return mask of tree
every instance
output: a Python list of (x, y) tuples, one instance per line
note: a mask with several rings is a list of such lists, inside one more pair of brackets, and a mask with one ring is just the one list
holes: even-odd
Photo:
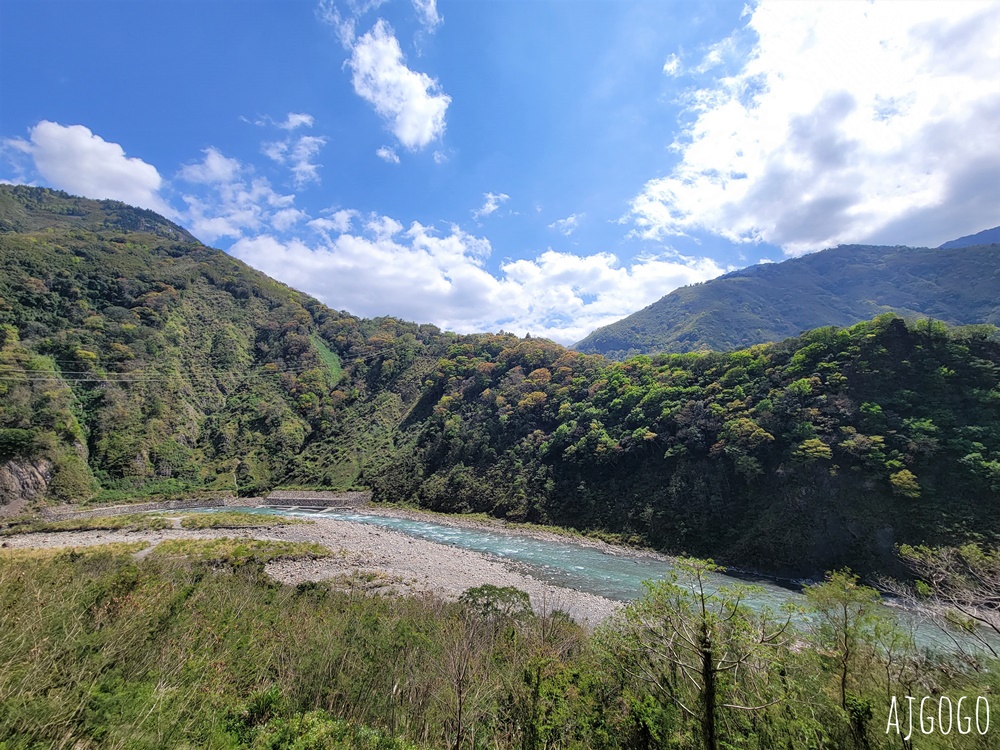
[(880, 618), (880, 596), (876, 590), (859, 584), (859, 578), (847, 569), (829, 573), (825, 582), (805, 587), (804, 592), (812, 611), (817, 617), (815, 630), (823, 649), (823, 655), (833, 663), (839, 678), (839, 695), (841, 708), (847, 710), (849, 694), (848, 688), (849, 678), (855, 666), (875, 655), (871, 640)]
[(495, 644), (496, 633), (494, 628), (471, 610), (467, 609), (455, 617), (448, 618), (443, 624), (441, 632), (443, 647), (439, 667), (448, 689), (438, 694), (450, 714), (448, 723), (454, 738), (452, 749), (459, 750), (466, 745), (466, 735), (471, 732), (469, 743), (475, 748), (475, 724), (488, 710), (488, 705), (497, 687), (496, 682), (490, 668), (490, 657)]
[(489, 584), (485, 584), (480, 586), (467, 589), (459, 598), (459, 602), (466, 606), (482, 619), (491, 622), (495, 622), (512, 619), (522, 619), (531, 615), (533, 611), (528, 593), (518, 588), (509, 586), (499, 587)]
[(973, 543), (957, 548), (931, 548), (924, 546), (913, 547), (905, 545), (900, 548), (900, 557), (919, 579), (916, 589), (917, 593), (933, 596), (932, 605), (949, 625), (961, 629), (995, 657), (1000, 657), (1000, 648), (997, 644), (1000, 637), (1000, 550), (984, 551)]
[(645, 582), (646, 593), (640, 600), (628, 606), (615, 624), (602, 630), (600, 636), (619, 668), (629, 677), (648, 685), (661, 702), (674, 706), (690, 720), (697, 723), (704, 750), (718, 750), (721, 730), (725, 730), (724, 712), (758, 712), (781, 701), (784, 696), (776, 681), (789, 628), (789, 617), (775, 619), (766, 609), (755, 611), (747, 604), (747, 597), (761, 590), (757, 587), (739, 585), (715, 587), (712, 574), (724, 570), (709, 560), (690, 560), (678, 564), (678, 570), (665, 581)]

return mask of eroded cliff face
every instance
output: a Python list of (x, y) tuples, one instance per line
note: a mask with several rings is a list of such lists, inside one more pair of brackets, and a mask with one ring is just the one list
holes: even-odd
[(52, 465), (47, 459), (12, 459), (0, 464), (0, 516), (17, 514), (29, 502), (45, 495), (52, 477)]

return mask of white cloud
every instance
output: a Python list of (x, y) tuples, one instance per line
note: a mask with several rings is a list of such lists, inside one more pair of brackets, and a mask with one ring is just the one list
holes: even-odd
[(291, 131), (301, 126), (312, 127), (314, 123), (314, 117), (307, 113), (295, 113), (289, 112), (284, 122), (276, 124), (279, 128)]
[(400, 163), (400, 159), (395, 150), (389, 147), (383, 146), (376, 150), (376, 155), (387, 163), (398, 164)]
[(23, 139), (17, 138), (8, 138), (0, 140), (0, 155), (11, 173), (9, 177), (0, 177), (0, 183), (9, 184), (36, 185), (36, 181), (31, 178), (36, 171), (33, 167), (33, 159), (31, 155), (31, 144)]
[(1000, 197), (1000, 36), (1000, 4), (975, 2), (957, 3), (834, 2), (790, 3), (764, 0), (750, 11), (747, 28), (711, 47), (699, 70), (728, 70), (749, 45), (735, 75), (720, 77), (714, 85), (688, 92), (692, 122), (673, 145), (680, 159), (668, 176), (649, 181), (633, 201), (631, 215), (640, 235), (654, 239), (704, 230), (740, 242), (769, 241), (794, 254), (850, 241), (930, 245), (995, 224)]
[(335, 233), (340, 234), (349, 232), (352, 226), (353, 220), (359, 216), (359, 212), (348, 209), (347, 210), (327, 211), (329, 215), (309, 221), (306, 225), (319, 232), (328, 238), (330, 233)]
[(557, 220), (547, 227), (558, 231), (568, 237), (577, 229), (580, 221), (586, 214), (572, 214), (565, 218)]
[(64, 126), (44, 119), (32, 128), (29, 135), (30, 140), (12, 139), (5, 142), (7, 147), (31, 156), (38, 173), (49, 186), (94, 199), (113, 199), (156, 211), (173, 219), (177, 214), (160, 195), (163, 180), (155, 167), (136, 157), (127, 157), (123, 148), (119, 144), (106, 141), (82, 125)]
[(204, 150), (205, 157), (201, 163), (186, 165), (180, 169), (179, 176), (184, 180), (195, 183), (209, 184), (218, 183), (227, 183), (232, 181), (240, 171), (240, 165), (237, 160), (225, 157), (216, 149), (211, 147)]
[(504, 193), (495, 193), (489, 192), (484, 194), (484, 204), (478, 209), (472, 211), (473, 217), (477, 219), (492, 214), (504, 203), (508, 200), (510, 196)]
[(411, 70), (404, 63), (401, 48), (388, 23), (380, 18), (371, 30), (355, 43), (348, 63), (353, 73), (352, 82), (356, 93), (374, 106), (376, 112), (389, 123), (393, 133), (402, 145), (411, 150), (421, 149), (442, 135), (445, 129), (445, 114), (451, 100), (449, 96), (439, 91), (438, 83), (428, 75)]
[(327, 141), (325, 137), (313, 136), (301, 136), (277, 142), (268, 142), (262, 145), (262, 152), (276, 163), (287, 166), (291, 170), (296, 187), (300, 188), (311, 182), (320, 182), (318, 170), (321, 165), (314, 162), (314, 158)]
[(255, 120), (251, 120), (243, 116), (239, 117), (242, 121), (261, 127), (276, 127), (283, 130), (292, 131), (300, 127), (312, 127), (316, 121), (310, 113), (301, 113), (289, 112), (286, 116), (285, 120), (279, 122), (275, 120), (269, 115), (265, 115)]
[(334, 0), (320, 0), (317, 9), (317, 14), (320, 19), (334, 28), (341, 43), (347, 50), (351, 47), (355, 39), (355, 33), (356, 19), (350, 14), (344, 15)]
[(434, 31), (437, 26), (441, 24), (443, 20), (438, 13), (436, 6), (436, 0), (412, 0), (413, 6), (422, 25), (429, 31)]
[(373, 215), (364, 224), (366, 230), (378, 241), (388, 240), (403, 231), (403, 225), (391, 217), (384, 216)]
[(295, 196), (276, 193), (265, 178), (253, 176), (252, 168), (224, 155), (214, 147), (205, 150), (202, 162), (186, 165), (178, 172), (178, 178), (192, 184), (195, 189), (183, 196), (187, 209), (183, 216), (184, 223), (196, 237), (207, 243), (226, 237), (236, 239), (243, 237), (247, 232), (256, 233), (270, 226), (282, 232), (306, 216), (291, 207)]
[(282, 240), (266, 234), (237, 241), (229, 252), (268, 274), (321, 299), (330, 306), (364, 316), (392, 315), (462, 332), (508, 330), (548, 337), (565, 344), (573, 343), (597, 327), (613, 322), (682, 285), (708, 280), (726, 271), (710, 259), (661, 256), (642, 258), (624, 266), (609, 252), (582, 257), (548, 250), (534, 259), (503, 263), (497, 276), (484, 266), (493, 249), (488, 240), (468, 234), (455, 225), (445, 234), (415, 222), (407, 229), (390, 217), (370, 215), (364, 223), (364, 232), (350, 232), (350, 223), (358, 213), (343, 211), (326, 220), (312, 220), (308, 225), (321, 230), (323, 241), (314, 245), (298, 239)]
[(448, 155), (444, 152), (440, 150), (436, 150), (433, 154), (433, 159), (436, 164), (442, 164), (446, 163), (449, 159)]
[(343, 4), (347, 7), (343, 11), (336, 0), (320, 0), (317, 9), (317, 14), (320, 19), (334, 28), (343, 47), (349, 51), (353, 46), (356, 38), (356, 31), (357, 22), (364, 16), (370, 12), (378, 9), (387, 0), (347, 0)]
[(273, 228), (280, 232), (286, 232), (297, 223), (309, 217), (308, 214), (301, 210), (289, 207), (276, 211), (270, 218), (270, 223)]
[(315, 119), (311, 114), (303, 113), (289, 112), (284, 121), (278, 122), (266, 115), (252, 123), (258, 126), (269, 126), (288, 131), (289, 135), (282, 140), (261, 143), (261, 152), (271, 160), (283, 166), (287, 166), (291, 172), (296, 187), (301, 188), (311, 182), (320, 183), (319, 169), (322, 165), (315, 162), (315, 157), (327, 142), (326, 137), (314, 136), (295, 136), (290, 133), (301, 127), (311, 128), (315, 123)]
[(671, 53), (667, 58), (663, 66), (662, 71), (666, 76), (674, 77), (680, 74), (680, 59), (677, 54)]

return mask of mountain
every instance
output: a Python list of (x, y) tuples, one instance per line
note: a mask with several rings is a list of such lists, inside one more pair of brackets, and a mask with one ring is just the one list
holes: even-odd
[(778, 341), (811, 329), (828, 325), (848, 326), (887, 311), (907, 317), (931, 317), (951, 324), (1000, 323), (1000, 244), (949, 250), (904, 247), (842, 246), (774, 264), (755, 265), (704, 283), (677, 289), (649, 306), (621, 320), (596, 330), (574, 346), (580, 352), (601, 354), (616, 359), (642, 353), (707, 350), (726, 351), (770, 341)]
[(1000, 227), (994, 227), (975, 234), (966, 236), (953, 240), (947, 242), (941, 245), (939, 249), (950, 249), (1000, 243)]
[(990, 326), (951, 328), (936, 320), (910, 322), (888, 313), (845, 329), (821, 328), (791, 339), (733, 352), (642, 356), (618, 363), (567, 349), (550, 341), (503, 334), (458, 335), (390, 318), (365, 320), (334, 310), (199, 242), (163, 218), (110, 201), (90, 201), (39, 188), (0, 186), (0, 486), (0, 503), (99, 502), (226, 491), (252, 496), (280, 487), (371, 488), (376, 501), (413, 503), (445, 512), (483, 512), (511, 520), (553, 524), (763, 571), (812, 576), (847, 564), (864, 573), (892, 569), (895, 543), (1000, 542), (1000, 344)]
[(208, 490), (261, 493), (278, 482), (351, 486), (403, 415), (419, 388), (427, 357), (438, 354), (452, 337), (434, 328), (389, 319), (364, 321), (334, 310), (269, 278), (220, 251), (203, 246), (182, 229), (155, 214), (112, 201), (92, 201), (37, 188), (0, 186), (0, 502), (36, 496), (73, 501)]

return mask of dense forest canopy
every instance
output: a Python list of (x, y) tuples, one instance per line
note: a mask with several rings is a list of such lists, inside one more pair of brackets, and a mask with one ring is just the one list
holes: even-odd
[(909, 322), (889, 313), (847, 328), (825, 327), (779, 343), (732, 352), (639, 356), (618, 364), (546, 341), (501, 334), (457, 335), (391, 318), (363, 320), (319, 303), (200, 243), (163, 218), (111, 201), (90, 201), (43, 189), (0, 186), (0, 491), (8, 502), (26, 490), (18, 472), (30, 464), (42, 479), (37, 498), (75, 502), (211, 490), (255, 495), (279, 486), (371, 487), (378, 501), (408, 501), (439, 510), (482, 511), (508, 519), (560, 524), (760, 569), (812, 575), (847, 563), (865, 572), (893, 566), (895, 543), (995, 542), (1000, 532), (1000, 346), (992, 326), (949, 327), (937, 320)]

